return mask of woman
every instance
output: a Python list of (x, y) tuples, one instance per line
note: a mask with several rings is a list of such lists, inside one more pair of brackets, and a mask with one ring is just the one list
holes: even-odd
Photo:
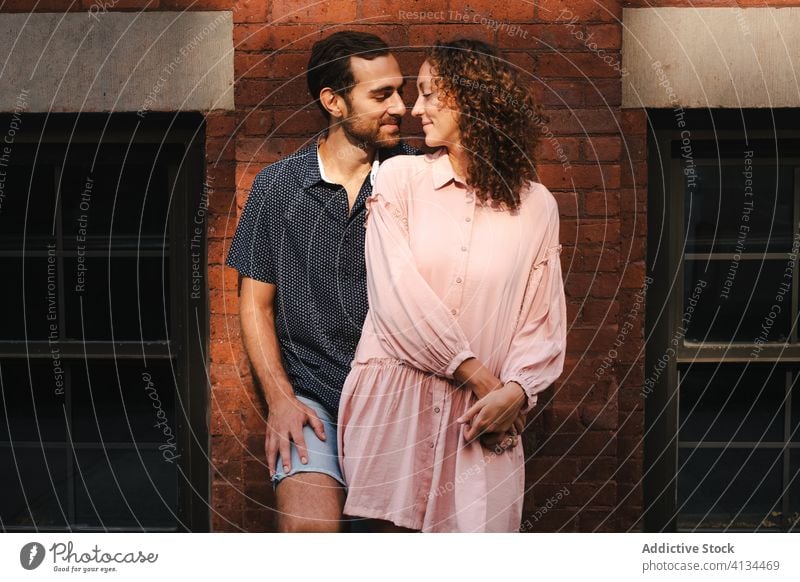
[(344, 386), (339, 415), (339, 458), (349, 490), (344, 514), (374, 519), (378, 531), (518, 531), (524, 491), (524, 455), (515, 435), (524, 424), (524, 414), (535, 406), (538, 394), (562, 373), (566, 338), (566, 309), (561, 277), (558, 206), (548, 189), (535, 182), (531, 156), (537, 139), (532, 96), (493, 47), (472, 39), (434, 45), (419, 71), (419, 96), (411, 115), (421, 118), (426, 144), (439, 150), (426, 156), (398, 156), (382, 163), (368, 207), (366, 250), (370, 307), (351, 371)]

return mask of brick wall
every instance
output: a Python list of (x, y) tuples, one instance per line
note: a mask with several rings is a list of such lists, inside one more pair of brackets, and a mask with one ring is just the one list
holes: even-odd
[[(616, 1), (572, 0), (509, 1), (404, 0), (347, 0), (316, 3), (281, 0), (40, 0), (37, 11), (84, 11), (105, 5), (109, 10), (234, 10), (236, 114), (208, 113), (206, 153), (211, 193), (208, 225), (211, 326), (210, 371), (211, 385), (212, 528), (216, 531), (268, 531), (273, 527), (272, 494), (263, 463), (264, 405), (257, 393), (240, 340), (235, 272), (222, 264), (252, 178), (265, 165), (297, 149), (322, 122), (315, 110), (299, 110), (309, 103), (303, 74), (309, 47), (326, 32), (345, 27), (373, 31), (395, 46), (405, 75), (415, 75), (421, 60), (421, 47), (437, 39), (462, 35), (483, 38), (502, 46), (508, 58), (528, 72), (552, 134), (541, 141), (538, 160), (540, 179), (557, 197), (562, 217), (561, 236), (570, 328), (566, 369), (560, 381), (545, 395), (524, 439), (528, 460), (524, 524), (528, 531), (623, 531), (636, 528), (641, 511), (642, 446), (643, 305), (634, 326), (619, 345), (613, 363), (606, 359), (635, 303), (644, 278), (646, 211), (646, 121), (643, 111), (621, 111), (620, 51), (622, 3)], [(1, 11), (29, 11), (30, 0), (7, 0)], [(407, 13), (420, 10), (445, 13), (432, 19), (412, 19)], [(407, 118), (406, 130), (418, 135), (419, 125)], [(505, 26), (492, 31), (488, 19)], [(410, 86), (409, 101), (417, 97)]]

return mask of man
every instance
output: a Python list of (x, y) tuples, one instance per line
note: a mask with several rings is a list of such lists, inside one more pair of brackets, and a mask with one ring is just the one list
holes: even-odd
[(227, 263), (240, 272), (240, 315), (244, 345), (269, 407), (265, 447), (269, 471), (275, 486), (279, 531), (340, 532), (345, 491), (338, 464), (335, 426), (339, 396), (357, 345), (367, 309), (364, 239), (365, 201), (370, 195), (379, 162), (394, 155), (417, 153), (400, 141), (400, 124), (406, 109), (402, 99), (403, 78), (398, 63), (382, 40), (371, 34), (343, 30), (314, 44), (307, 73), (309, 90), (328, 121), (327, 132), (306, 147), (261, 171), (255, 179), (232, 244)]

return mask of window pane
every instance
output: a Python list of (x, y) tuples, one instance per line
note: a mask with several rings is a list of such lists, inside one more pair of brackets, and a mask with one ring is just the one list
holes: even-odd
[(769, 365), (739, 365), (693, 364), (680, 372), (681, 382), (679, 388), (679, 439), (685, 441), (783, 441), (785, 380), (786, 368)]
[(790, 428), (791, 440), (795, 442), (800, 442), (800, 369), (793, 374), (791, 389), (791, 421)]
[[(111, 146), (104, 146), (98, 151), (92, 150), (84, 152), (80, 149), (71, 152), (62, 177), (63, 211), (65, 246), (74, 247), (82, 244), (89, 248), (107, 248), (110, 238), (112, 248), (168, 247), (168, 209), (170, 194), (166, 166), (158, 160), (155, 148), (111, 151)], [(98, 160), (92, 169), (92, 158), (96, 155)]]
[[(739, 165), (695, 165), (695, 186), (686, 188), (684, 213), (687, 241), (686, 248), (687, 252), (746, 252), (787, 251), (791, 248), (793, 204), (793, 167), (754, 163), (753, 157), (745, 158), (743, 154)], [(752, 196), (745, 196), (746, 187), (752, 192)]]
[[(4, 281), (0, 288), (0, 323), (0, 340), (25, 340), (27, 318), (27, 340), (47, 340), (50, 330), (50, 324), (57, 324), (60, 306), (58, 302), (58, 289), (59, 281), (56, 258), (30, 258), (23, 264), (23, 259), (6, 257), (0, 257), (0, 271), (4, 276)], [(55, 329), (56, 338), (59, 331)]]
[(705, 449), (679, 449), (678, 489), (677, 494), (678, 527), (682, 528), (743, 529), (777, 529), (781, 528), (782, 454), (781, 450)]
[(37, 443), (47, 441), (63, 442), (66, 437), (66, 420), (64, 390), (67, 363), (62, 360), (58, 361), (47, 358), (32, 358), (27, 362), (23, 360), (0, 360), (0, 388), (2, 395), (0, 402), (0, 441), (31, 441)]
[(68, 515), (66, 465), (65, 450), (32, 448), (16, 448), (13, 455), (10, 447), (0, 447), (0, 473), (3, 477), (0, 481), (0, 515), (4, 526), (65, 527)]
[[(42, 248), (48, 243), (52, 242), (55, 234), (55, 211), (56, 207), (55, 168), (53, 164), (39, 161), (34, 167), (32, 157), (29, 165), (12, 164), (4, 168), (0, 167), (0, 249)], [(27, 152), (23, 150), (14, 153), (14, 159), (20, 159), (25, 156), (31, 156), (33, 152)]]
[(165, 527), (175, 525), (176, 519), (173, 515), (177, 494), (177, 474), (174, 464), (164, 460), (160, 451), (76, 450), (77, 463), (76, 472), (80, 469), (80, 476), (76, 473), (76, 523), (80, 526), (131, 527)]
[(789, 495), (789, 507), (787, 523), (787, 529), (794, 528), (793, 531), (800, 532), (800, 450), (792, 450), (790, 454)]
[[(761, 342), (783, 342), (788, 339), (791, 326), (790, 292), (784, 292), (782, 302), (776, 299), (784, 288), (787, 280), (784, 276), (786, 264), (783, 260), (757, 261), (742, 260), (737, 262), (725, 260), (685, 260), (684, 265), (684, 317), (689, 321), (682, 324), (686, 329), (685, 339), (691, 341), (726, 342), (730, 341), (752, 343), (761, 338)], [(690, 300), (696, 300), (696, 305), (691, 305)], [(774, 304), (779, 304), (779, 309), (773, 309)]]
[[(169, 268), (168, 261), (159, 257), (152, 258), (112, 257), (110, 263), (108, 258), (85, 258), (82, 287), (72, 286), (67, 289), (67, 337), (90, 340), (111, 340), (113, 325), (113, 340), (156, 340), (169, 338), (170, 324), (169, 301)], [(69, 272), (78, 273), (78, 259), (65, 260), (65, 267)], [(81, 297), (83, 314), (81, 319)]]
[(169, 362), (165, 361), (150, 361), (146, 369), (140, 361), (118, 360), (116, 364), (110, 361), (89, 361), (89, 378), (86, 373), (86, 363), (82, 361), (74, 366), (71, 385), (72, 397), (73, 440), (77, 442), (122, 442), (157, 443), (175, 451), (176, 442), (175, 403), (176, 389)]

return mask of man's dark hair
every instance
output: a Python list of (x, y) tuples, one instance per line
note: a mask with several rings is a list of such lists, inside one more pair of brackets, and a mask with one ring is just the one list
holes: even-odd
[(307, 70), (307, 81), (309, 90), (313, 99), (327, 119), (330, 115), (320, 102), (320, 91), (327, 87), (347, 98), (355, 83), (354, 77), (350, 64), (350, 57), (355, 56), (369, 60), (382, 56), (388, 55), (390, 51), (388, 45), (380, 38), (372, 34), (353, 31), (339, 31), (315, 43), (312, 48)]

